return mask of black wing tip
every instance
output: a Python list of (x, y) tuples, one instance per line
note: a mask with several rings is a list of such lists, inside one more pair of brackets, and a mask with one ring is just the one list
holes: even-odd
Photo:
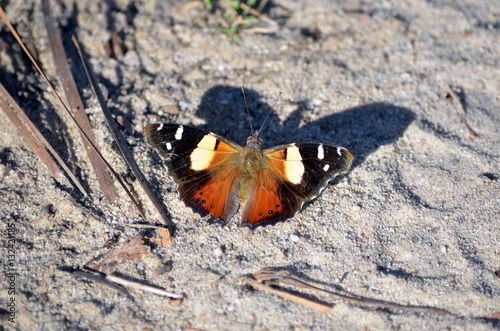
[(153, 122), (155, 123), (148, 124), (148, 125), (144, 127), (143, 132), (144, 137), (147, 144), (150, 145), (150, 141), (151, 141), (153, 136), (155, 136), (156, 132), (157, 132), (159, 127), (165, 123), (157, 122)]

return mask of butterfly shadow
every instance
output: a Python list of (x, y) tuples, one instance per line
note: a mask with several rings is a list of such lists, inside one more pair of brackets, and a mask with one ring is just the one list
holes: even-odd
[[(354, 155), (353, 169), (363, 163), (366, 157), (382, 146), (395, 142), (405, 131), (415, 117), (414, 113), (409, 109), (382, 102), (374, 103), (352, 108), (310, 122), (304, 121), (304, 114), (312, 110), (308, 106), (308, 101), (293, 102), (297, 107), (284, 121), (280, 120), (275, 111), (271, 111), (271, 106), (260, 100), (264, 99), (255, 91), (246, 89), (245, 93), (254, 130), (259, 128), (270, 111), (269, 117), (261, 133), (265, 148), (281, 144), (296, 142), (315, 142), (330, 143), (345, 147)], [(220, 85), (206, 91), (196, 112), (197, 116), (205, 120), (204, 128), (219, 134), (242, 145), (251, 133), (241, 89), (236, 87)]]

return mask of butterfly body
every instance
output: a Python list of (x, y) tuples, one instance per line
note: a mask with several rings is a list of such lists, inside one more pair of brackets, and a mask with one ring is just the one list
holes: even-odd
[(292, 217), (299, 211), (303, 203), (319, 195), (329, 181), (337, 175), (346, 173), (350, 167), (353, 157), (346, 149), (328, 144), (308, 143), (298, 143), (283, 145), (268, 149), (262, 149), (262, 141), (257, 130), (248, 140), (245, 148), (211, 132), (196, 128), (177, 124), (155, 123), (144, 128), (146, 143), (157, 150), (170, 174), (179, 185), (180, 198), (188, 206), (203, 216), (210, 214), (213, 219), (227, 221), (233, 217), (241, 204), (243, 222), (253, 227), (283, 221)]

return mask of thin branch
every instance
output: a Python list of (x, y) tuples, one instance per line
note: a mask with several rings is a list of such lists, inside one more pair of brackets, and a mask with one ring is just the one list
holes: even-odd
[(80, 270), (76, 270), (72, 272), (72, 273), (74, 277), (79, 277), (88, 279), (102, 284), (108, 286), (133, 300), (134, 300), (134, 297), (126, 290), (120, 286), (115, 284), (111, 281), (102, 276), (102, 272), (101, 274), (96, 274)]
[(452, 98), (455, 102), (457, 106), (457, 110), (462, 121), (468, 131), (470, 135), (470, 140), (474, 140), (478, 138), (477, 134), (475, 133), (469, 125), (466, 118), (466, 113), (460, 99), (452, 89), (449, 84), (445, 83), (445, 87), (448, 93)]
[(145, 291), (172, 298), (177, 299), (183, 298), (183, 296), (175, 293), (169, 292), (162, 288), (147, 285), (133, 281), (127, 279), (112, 275), (106, 275), (106, 279), (118, 284)]

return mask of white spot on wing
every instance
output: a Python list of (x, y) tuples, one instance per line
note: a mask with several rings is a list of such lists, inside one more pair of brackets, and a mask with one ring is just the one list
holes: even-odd
[(324, 145), (320, 144), (319, 143), (318, 150), (317, 158), (321, 160), (324, 159), (324, 151), (323, 146)]
[(329, 163), (328, 165), (327, 163), (323, 168), (323, 169), (325, 172), (328, 171), (328, 170), (330, 167)]
[(170, 142), (167, 142), (166, 144), (167, 150), (171, 150), (172, 148), (172, 146)]
[(163, 128), (164, 124), (162, 123), (161, 122), (157, 129), (157, 131), (161, 131)]
[(301, 183), (305, 168), (302, 162), (302, 158), (299, 151), (299, 148), (294, 145), (287, 148), (287, 154), (285, 164), (285, 171), (286, 177), (291, 183), (295, 184), (299, 184)]
[(194, 149), (190, 156), (191, 162), (191, 169), (196, 170), (203, 170), (207, 168), (210, 164), (214, 155), (214, 150), (217, 142), (217, 138), (210, 134), (206, 134), (203, 138), (197, 145), (197, 148)]
[(176, 129), (175, 138), (177, 140), (181, 140), (182, 138), (183, 130), (183, 126), (181, 126), (183, 125), (179, 126), (177, 130)]

